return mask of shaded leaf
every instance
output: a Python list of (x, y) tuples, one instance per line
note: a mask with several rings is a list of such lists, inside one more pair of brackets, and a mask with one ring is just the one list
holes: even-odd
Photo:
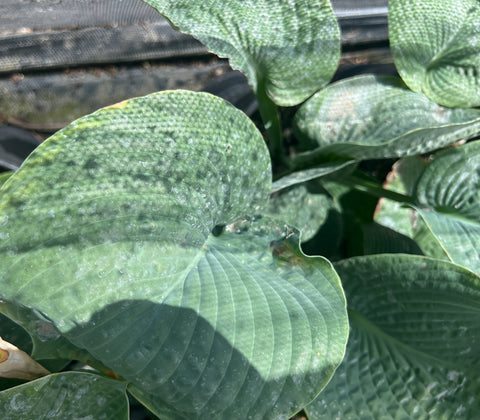
[(476, 0), (389, 0), (389, 35), (393, 58), (399, 74), (408, 86), (415, 92), (422, 92), (433, 101), (448, 107), (475, 107), (480, 105), (480, 3)]
[(439, 153), (423, 174), (416, 187), (416, 199), (419, 205), (417, 209), (431, 231), (452, 261), (480, 274), (480, 141), (476, 141)]
[[(0, 337), (14, 344), (22, 350), (29, 354), (31, 353), (32, 347), (32, 341), (25, 330), (6, 316), (0, 313)], [(0, 378), (0, 391), (20, 384), (24, 382), (22, 379)]]
[[(220, 99), (207, 94), (180, 91), (159, 93), (123, 102), (76, 121), (41, 145), (5, 186), (0, 206), (3, 240), (0, 244), (0, 288), (5, 312), (46, 345), (62, 338), (73, 348), (89, 351), (78, 359), (98, 361), (130, 382), (129, 390), (158, 415), (179, 418), (245, 418), (245, 412), (264, 418), (285, 417), (299, 410), (325, 386), (342, 358), (348, 329), (345, 302), (339, 279), (331, 265), (321, 258), (307, 258), (300, 252), (298, 231), (264, 217), (250, 222), (250, 215), (262, 214), (271, 190), (271, 173), (269, 155), (262, 137), (251, 121), (240, 111)], [(35, 319), (42, 322), (42, 329), (31, 332), (29, 327)], [(71, 347), (64, 350), (71, 357)]]
[(283, 220), (288, 224), (297, 228), (301, 233), (301, 238), (302, 242), (311, 239), (321, 225), (326, 219), (329, 206), (329, 200), (324, 194), (313, 194), (309, 192), (305, 186), (301, 185), (272, 195), (270, 199), (266, 213), (279, 220)]
[(144, 0), (165, 16), (179, 29), (196, 37), (213, 52), (223, 57), (228, 57), (233, 68), (240, 70), (246, 75), (254, 90), (264, 89), (277, 105), (292, 106), (303, 101), (330, 81), (336, 69), (340, 56), (340, 31), (329, 0), (312, 0), (307, 2), (298, 0), (283, 2), (271, 0), (230, 0), (221, 2), (209, 0)]
[[(16, 323), (4, 315), (0, 313), (0, 337), (13, 344), (21, 350), (28, 354), (32, 354), (32, 340), (26, 330)], [(64, 367), (71, 362), (69, 360), (55, 359), (50, 359), (46, 360), (37, 360), (43, 367), (52, 372), (57, 372), (64, 368)], [(0, 390), (6, 389), (20, 384), (24, 382), (23, 380), (4, 378), (0, 378)]]
[(438, 149), (453, 143), (461, 139), (474, 137), (480, 130), (480, 109), (451, 109), (442, 107), (431, 101), (424, 94), (410, 91), (398, 77), (365, 75), (336, 82), (315, 95), (302, 105), (295, 117), (295, 123), (297, 134), (311, 139), (318, 144), (318, 148), (311, 152), (301, 153), (299, 157), (312, 160), (331, 153), (358, 159), (366, 159), (410, 156)]
[(468, 419), (480, 416), (480, 403), (477, 397), (480, 386), (479, 371), (480, 363), (480, 278), (469, 271), (450, 263), (417, 256), (397, 255), (378, 255), (345, 260), (335, 265), (342, 279), (348, 299), (351, 330), (345, 358), (327, 387), (307, 409), (309, 419), (407, 418)]
[(4, 420), (33, 419), (45, 418), (62, 420), (67, 419), (93, 418), (98, 419), (128, 419), (128, 400), (126, 394), (126, 384), (121, 382), (112, 380), (88, 373), (80, 372), (68, 372), (66, 373), (55, 374), (0, 392), (0, 411)]
[(302, 250), (308, 255), (319, 255), (323, 256), (331, 261), (336, 261), (342, 258), (340, 247), (343, 239), (343, 232), (344, 228), (343, 223), (343, 218), (339, 206), (331, 202), (330, 201), (325, 221), (320, 227), (314, 236), (309, 241), (302, 243)]
[(401, 234), (396, 231), (377, 223), (371, 223), (363, 227), (363, 239), (364, 243), (363, 248), (365, 256), (366, 255), (388, 253), (404, 253), (422, 255), (422, 251), (416, 243), (416, 242), (409, 237)]
[(32, 349), (32, 342), (27, 332), (19, 325), (4, 315), (0, 313), (0, 337), (14, 344), (22, 350), (27, 353), (31, 353)]

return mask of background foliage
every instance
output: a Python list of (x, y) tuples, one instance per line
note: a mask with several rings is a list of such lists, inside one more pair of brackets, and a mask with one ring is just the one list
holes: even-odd
[[(70, 418), (82, 416), (128, 418), (129, 400), (139, 402), (160, 418), (287, 418), (303, 410), (307, 418), (474, 418), (480, 416), (480, 350), (480, 213), (479, 89), (480, 84), (479, 3), (473, 0), (390, 1), (389, 26), (392, 51), (400, 78), (367, 74), (330, 84), (340, 56), (340, 31), (329, 1), (181, 1), (147, 0), (181, 30), (191, 34), (246, 75), (256, 95), (260, 111), (252, 120), (224, 100), (203, 92), (166, 91), (112, 105), (73, 122), (39, 146), (17, 172), (0, 177), (0, 335), (42, 363), (52, 374), (29, 382), (1, 379), (0, 406), (6, 418)], [(1, 352), (0, 373), (11, 354)], [(375, 165), (388, 168), (380, 174)]]

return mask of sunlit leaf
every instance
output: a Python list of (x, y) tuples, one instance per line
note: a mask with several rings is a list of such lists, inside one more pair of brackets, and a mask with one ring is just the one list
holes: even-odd
[(355, 161), (350, 160), (348, 161), (328, 162), (320, 164), (313, 168), (301, 170), (282, 177), (273, 183), (272, 190), (274, 193), (294, 185), (300, 184), (308, 181), (326, 176), (342, 170), (352, 170), (355, 166)]
[(131, 383), (128, 389), (158, 415), (189, 419), (193, 417), (243, 419), (247, 413), (260, 418), (288, 417), (303, 407), (324, 387), (342, 359), (348, 331), (344, 295), (337, 275), (326, 259), (305, 257), (300, 251), (298, 231), (266, 217), (251, 219), (264, 211), (271, 189), (270, 157), (261, 134), (243, 113), (220, 99), (204, 93), (178, 91), (161, 93), (130, 100), (102, 110), (74, 122), (42, 144), (4, 187), (0, 202), (0, 276), (1, 310), (28, 330), (44, 354), (55, 350), (65, 357), (72, 357), (75, 349), (89, 352), (76, 358), (86, 362), (101, 363)]
[(335, 265), (341, 277), (348, 299), (351, 330), (345, 359), (328, 386), (307, 409), (309, 419), (394, 419), (399, 418), (472, 419), (480, 416), (480, 402), (477, 397), (480, 384), (480, 277), (452, 263), (416, 256), (398, 255), (376, 255), (345, 260)]
[(280, 1), (270, 0), (229, 0), (220, 2), (212, 0), (144, 0), (155, 8), (181, 30), (196, 37), (213, 52), (223, 57), (229, 57), (231, 66), (244, 72), (255, 91), (266, 89), (267, 93), (278, 105), (291, 106), (303, 101), (330, 81), (336, 69), (340, 55), (340, 31), (329, 0), (311, 0), (307, 2), (300, 0)]
[(419, 180), (416, 190), (416, 198), (419, 204), (417, 210), (425, 221), (428, 227), (445, 251), (451, 261), (468, 268), (475, 272), (480, 274), (480, 141), (476, 141), (438, 154)]
[(305, 152), (300, 155), (304, 160), (314, 160), (331, 153), (358, 159), (365, 159), (410, 156), (442, 148), (461, 139), (474, 137), (480, 130), (480, 109), (452, 109), (441, 107), (421, 93), (412, 92), (397, 77), (365, 75), (343, 80), (335, 83), (316, 94), (301, 106), (295, 118), (296, 130), (299, 136), (305, 136), (318, 144), (318, 148), (311, 152)]
[(394, 61), (400, 75), (407, 85), (415, 92), (422, 92), (432, 100), (444, 106), (453, 107), (475, 107), (480, 105), (480, 3), (476, 0), (389, 0), (389, 37)]

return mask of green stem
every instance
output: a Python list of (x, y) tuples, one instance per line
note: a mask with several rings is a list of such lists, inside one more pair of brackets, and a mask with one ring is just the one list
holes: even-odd
[(407, 195), (395, 192), (391, 190), (386, 189), (379, 186), (375, 183), (354, 175), (348, 175), (335, 181), (340, 183), (351, 187), (360, 191), (362, 191), (379, 198), (386, 198), (397, 202), (409, 204), (414, 204), (414, 201), (412, 197)]
[(266, 92), (265, 82), (260, 80), (256, 94), (258, 102), (260, 114), (267, 132), (271, 156), (273, 161), (278, 162), (282, 161), (283, 157), (283, 144), (282, 129), (278, 110), (275, 104), (268, 96)]

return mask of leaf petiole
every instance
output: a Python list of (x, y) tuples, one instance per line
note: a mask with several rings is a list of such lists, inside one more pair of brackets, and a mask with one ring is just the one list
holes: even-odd
[(258, 86), (256, 94), (259, 106), (259, 110), (264, 126), (266, 130), (269, 143), (269, 148), (272, 160), (279, 163), (282, 159), (283, 153), (283, 140), (281, 123), (279, 113), (277, 108), (273, 101), (268, 97), (264, 80), (260, 80)]
[(382, 187), (378, 185), (374, 182), (370, 181), (358, 176), (353, 174), (337, 179), (336, 181), (342, 184), (371, 195), (380, 198), (386, 198), (394, 201), (411, 205), (415, 204), (414, 200), (411, 196), (399, 193)]

